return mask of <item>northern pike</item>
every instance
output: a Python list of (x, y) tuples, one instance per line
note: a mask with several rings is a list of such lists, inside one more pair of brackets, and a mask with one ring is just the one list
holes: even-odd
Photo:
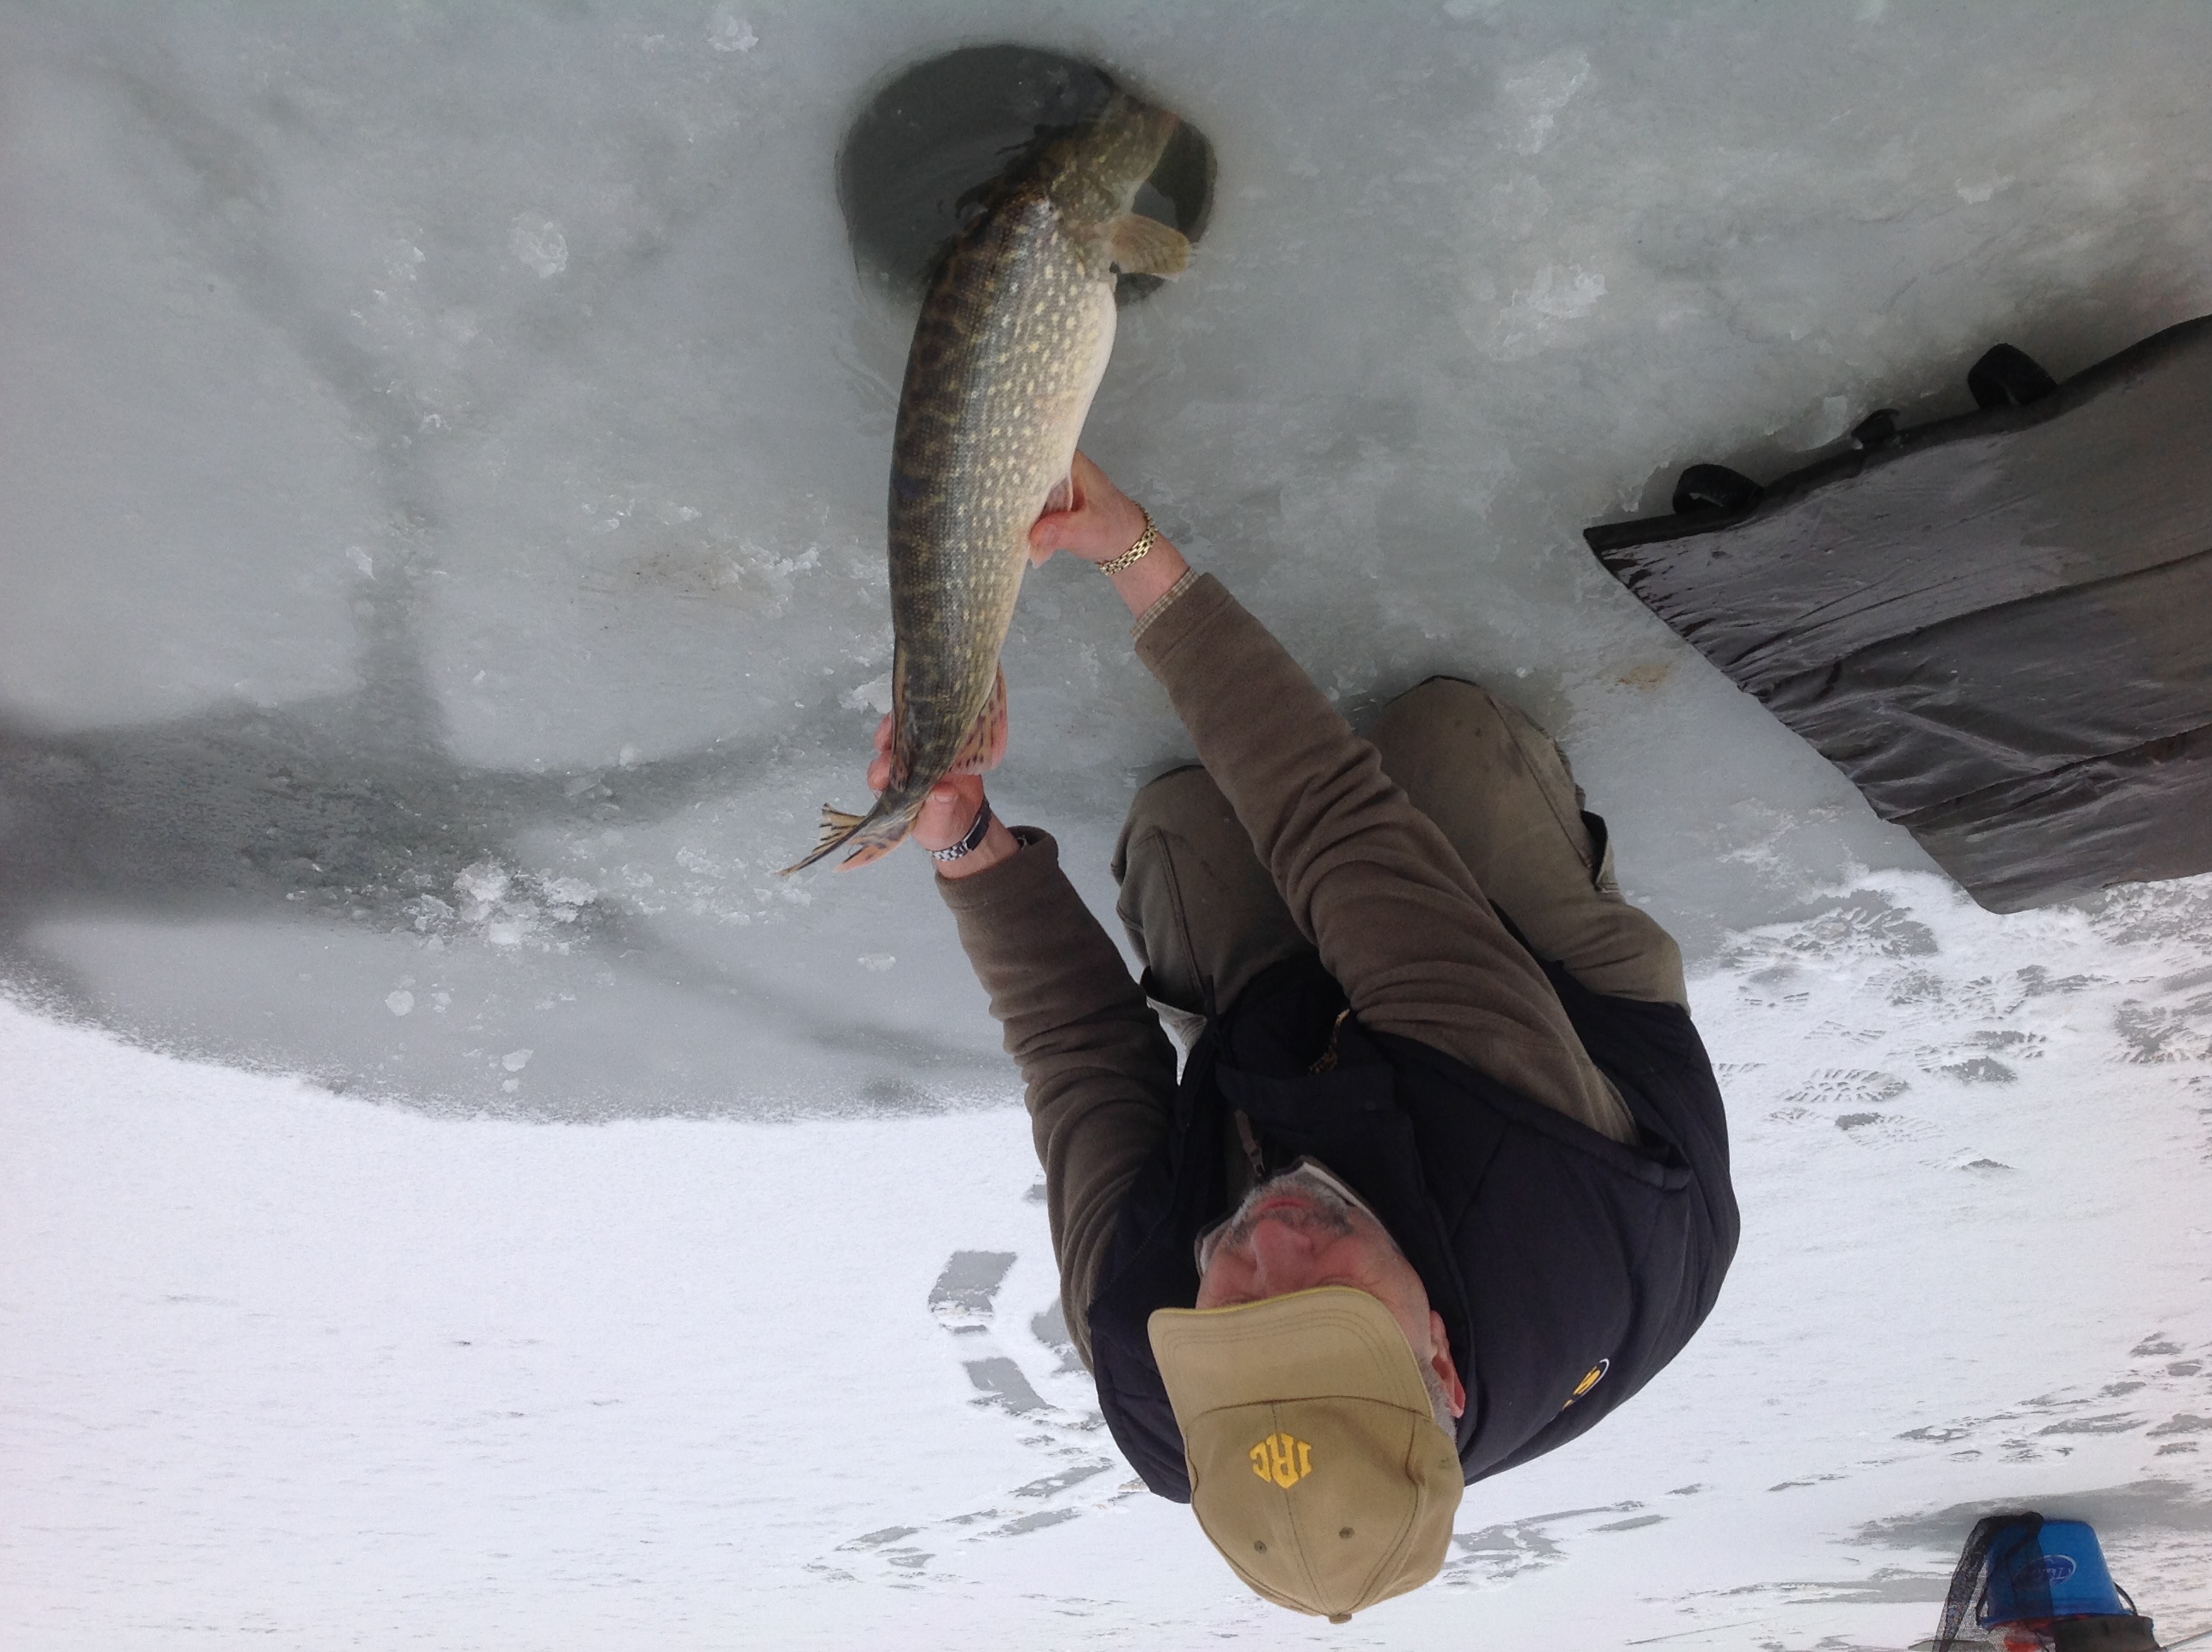
[(849, 844), (842, 870), (880, 859), (905, 837), (933, 788), (953, 773), (987, 771), (1004, 755), (1006, 692), (1000, 658), (1028, 560), (1030, 530), (1042, 513), (1067, 507), (1071, 460), (1115, 337), (1115, 274), (1177, 275), (1188, 265), (1189, 243), (1172, 228), (1131, 211), (1137, 191), (1157, 167), (1179, 118), (1116, 90), (1094, 119), (1041, 137), (990, 191), (981, 211), (958, 234), (926, 293), (909, 355), (896, 422), (889, 502), (889, 568), (895, 637), (890, 784), (865, 817), (825, 806), (819, 842), (787, 876)]

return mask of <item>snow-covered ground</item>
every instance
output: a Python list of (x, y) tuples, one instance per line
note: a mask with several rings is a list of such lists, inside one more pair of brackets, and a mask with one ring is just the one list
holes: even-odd
[[(823, 4), (0, 8), (0, 1645), (1189, 1645), (1227, 1637), (1375, 1644), (1899, 1647), (1923, 1632), (1972, 1514), (1996, 1501), (2095, 1518), (2120, 1578), (2170, 1633), (2212, 1624), (2212, 884), (2173, 884), (2002, 920), (1966, 905), (1825, 765), (1607, 580), (1576, 538), (1585, 522), (1659, 504), (1684, 462), (1791, 466), (1876, 406), (1950, 410), (1973, 356), (2006, 338), (2063, 375), (2212, 303), (2212, 13), (2194, 6), (1164, 6)], [(1437, 668), (1505, 686), (1565, 738), (1638, 896), (1682, 936), (1734, 1117), (1746, 1242), (1713, 1322), (1634, 1406), (1577, 1445), (1469, 1491), (1446, 1582), (1330, 1631), (1245, 1598), (1177, 1508), (1133, 1493), (1053, 1325), (1053, 1274), (1016, 1086), (919, 864), (779, 885), (824, 798), (851, 804), (888, 664), (880, 499), (908, 314), (854, 269), (832, 185), (837, 138), (872, 83), (919, 56), (991, 39), (1094, 56), (1190, 113), (1219, 155), (1218, 209), (1191, 276), (1129, 312), (1087, 443), (1358, 713)], [(994, 795), (1058, 832), (1103, 910), (1106, 850), (1131, 790), (1186, 750), (1100, 581), (1063, 565), (1032, 580), (1008, 654), (1015, 746)]]
[(1006, 1109), (888, 1121), (659, 1120), (583, 1125), (441, 1118), (147, 1053), (11, 1011), (0, 1022), (6, 1492), (0, 1494), (0, 1623), (9, 1647), (319, 1646), (1195, 1646), (1223, 1638), (1356, 1645), (1902, 1647), (1931, 1627), (1953, 1556), (1980, 1506), (2008, 1501), (2094, 1519), (2118, 1577), (2169, 1630), (2212, 1625), (2212, 991), (2198, 947), (2212, 886), (2167, 902), (1993, 919), (1922, 873), (1865, 878), (1814, 919), (1737, 936), (1693, 987), (1734, 1105), (1745, 1244), (1717, 1313), (1688, 1351), (1602, 1430), (1467, 1495), (1444, 1580), (1339, 1628), (1290, 1618), (1243, 1593), (1180, 1509), (1145, 1494), (1115, 1454), (1056, 1324), (1055, 1278), (1024, 1121)]

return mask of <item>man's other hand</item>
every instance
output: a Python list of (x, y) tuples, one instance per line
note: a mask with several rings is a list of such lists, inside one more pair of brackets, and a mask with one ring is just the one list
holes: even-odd
[[(1069, 508), (1042, 515), (1029, 535), (1031, 564), (1039, 566), (1061, 550), (1096, 565), (1113, 560), (1131, 550), (1146, 530), (1146, 513), (1123, 492), (1086, 455), (1078, 451), (1070, 467), (1073, 499)], [(1163, 535), (1156, 538), (1152, 549), (1133, 565), (1109, 577), (1133, 614), (1141, 615), (1188, 571), (1188, 565), (1176, 547)]]
[[(933, 787), (910, 830), (910, 836), (921, 848), (934, 853), (964, 839), (986, 799), (981, 777), (971, 774), (951, 775)], [(939, 875), (955, 879), (975, 875), (1018, 853), (1020, 845), (1003, 822), (994, 818), (979, 847), (957, 860), (936, 863)], [(890, 775), (891, 719), (886, 714), (874, 734), (874, 753), (866, 774), (871, 791), (879, 793), (889, 787)]]
[(1041, 516), (1030, 534), (1031, 564), (1041, 565), (1059, 550), (1094, 563), (1109, 560), (1129, 550), (1146, 527), (1144, 509), (1122, 492), (1086, 454), (1078, 451), (1070, 469), (1073, 495), (1068, 508)]

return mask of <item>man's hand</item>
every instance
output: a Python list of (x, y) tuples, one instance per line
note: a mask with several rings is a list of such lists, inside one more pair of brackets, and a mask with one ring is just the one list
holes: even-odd
[[(1119, 489), (1086, 455), (1079, 452), (1074, 456), (1071, 472), (1073, 496), (1070, 509), (1041, 516), (1030, 535), (1031, 563), (1039, 566), (1060, 550), (1097, 565), (1127, 552), (1146, 531), (1146, 512)], [(1150, 551), (1129, 569), (1109, 577), (1133, 614), (1141, 615), (1188, 570), (1188, 564), (1173, 544), (1160, 536)]]
[[(986, 799), (981, 777), (971, 774), (950, 775), (933, 788), (912, 827), (910, 835), (921, 848), (934, 853), (965, 838)], [(939, 875), (957, 880), (985, 871), (1018, 852), (1020, 846), (1004, 823), (994, 817), (981, 843), (968, 854), (954, 861), (935, 863)], [(866, 773), (871, 790), (879, 793), (889, 787), (890, 775), (891, 719), (886, 714), (874, 736), (875, 754)]]
[[(1030, 531), (1031, 563), (1040, 566), (1061, 550), (1097, 565), (1128, 551), (1146, 529), (1146, 512), (1115, 485), (1087, 456), (1079, 452), (1073, 458), (1071, 472), (1073, 498), (1069, 509), (1042, 515)], [(950, 775), (933, 788), (909, 833), (921, 847), (934, 853), (964, 839), (986, 799), (980, 776)], [(1110, 578), (1133, 613), (1141, 615), (1188, 569), (1180, 553), (1164, 537), (1156, 537), (1152, 549), (1131, 568)], [(1021, 845), (1003, 822), (994, 817), (980, 846), (955, 861), (936, 863), (939, 876), (954, 879), (976, 875), (1018, 853)], [(886, 715), (876, 732), (867, 783), (878, 794), (890, 785), (891, 720)]]
[(1059, 550), (1094, 563), (1107, 561), (1127, 550), (1143, 531), (1146, 522), (1142, 508), (1121, 492), (1088, 456), (1078, 451), (1072, 464), (1073, 501), (1068, 509), (1040, 516), (1030, 532), (1030, 562), (1040, 566)]

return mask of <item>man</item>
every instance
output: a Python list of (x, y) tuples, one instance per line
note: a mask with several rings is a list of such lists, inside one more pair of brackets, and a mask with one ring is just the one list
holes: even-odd
[[(1051, 837), (993, 818), (975, 776), (939, 786), (914, 827), (1026, 1083), (1069, 1327), (1116, 1441), (1154, 1492), (1186, 1501), (1238, 1576), (1267, 1600), (1335, 1619), (1426, 1581), (1441, 1568), (1462, 1485), (1571, 1440), (1634, 1392), (1679, 1351), (1711, 1308), (1738, 1236), (1721, 1098), (1687, 1011), (1679, 950), (1613, 883), (1603, 822), (1587, 813), (1558, 749), (1517, 711), (1467, 683), (1433, 678), (1391, 704), (1362, 740), (1273, 638), (1212, 578), (1198, 578), (1146, 513), (1079, 454), (1073, 507), (1036, 525), (1033, 556), (1064, 550), (1101, 565), (1133, 613), (1137, 653), (1170, 693), (1201, 758), (1140, 792), (1115, 852), (1119, 913), (1145, 969), (1141, 991), (1060, 869)], [(1163, 1016), (1190, 1048), (1180, 1084)]]

